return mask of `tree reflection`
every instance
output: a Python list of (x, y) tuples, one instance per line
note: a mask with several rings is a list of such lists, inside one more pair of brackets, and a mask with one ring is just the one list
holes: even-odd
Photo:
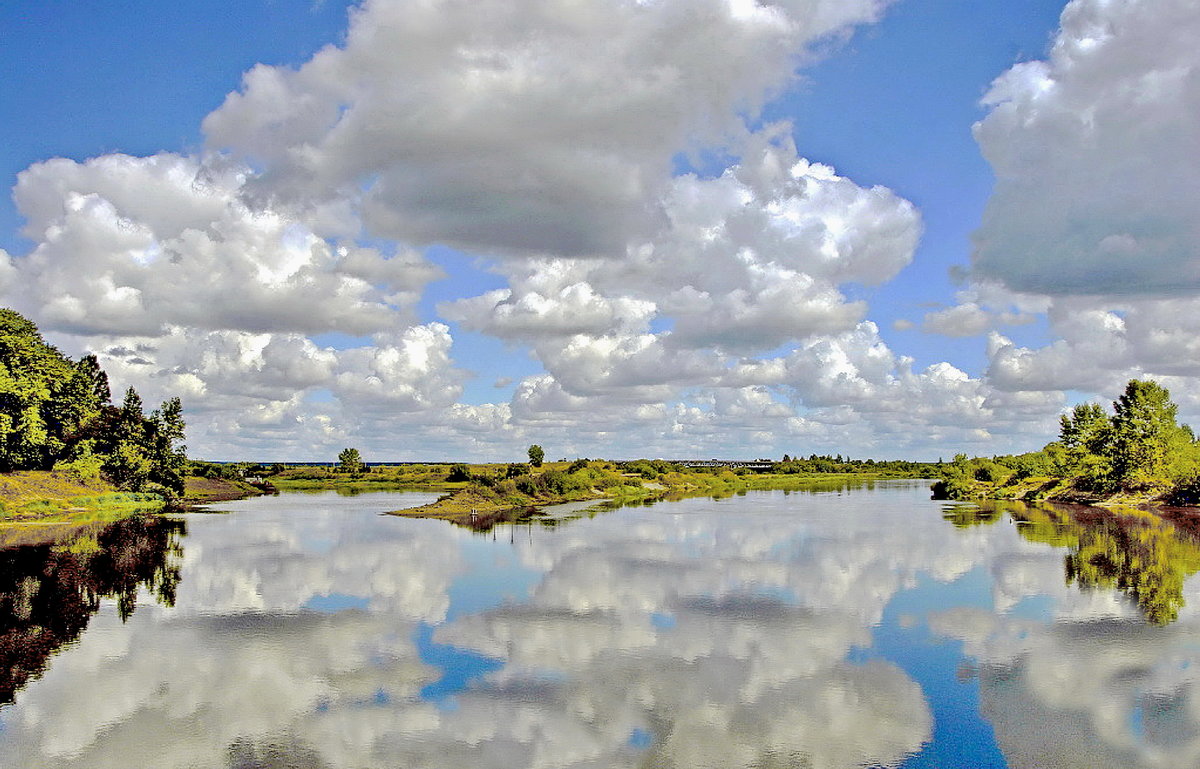
[(138, 589), (144, 585), (159, 603), (172, 607), (180, 578), (181, 538), (186, 532), (183, 521), (146, 516), (126, 519), (97, 530), (78, 533), (69, 540), (0, 549), (0, 706), (13, 702), (14, 695), (28, 680), (42, 674), (49, 657), (62, 646), (78, 639), (99, 607), (102, 598), (115, 598), (122, 622), (135, 612)]
[(1132, 597), (1147, 621), (1160, 626), (1174, 622), (1184, 604), (1183, 585), (1186, 578), (1200, 570), (1200, 536), (1188, 527), (1178, 525), (1165, 517), (1139, 510), (1117, 512), (1094, 508), (1008, 503), (1003, 506), (987, 504), (972, 512), (961, 506), (947, 512), (945, 518), (959, 528), (996, 521), (1004, 511), (1018, 524), (1021, 536), (1028, 541), (1048, 544), (1069, 550), (1064, 560), (1066, 583), (1085, 589), (1116, 589)]

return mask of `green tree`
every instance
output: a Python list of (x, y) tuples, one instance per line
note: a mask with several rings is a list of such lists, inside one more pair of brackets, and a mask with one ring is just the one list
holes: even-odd
[(1111, 422), (1099, 404), (1088, 403), (1076, 405), (1070, 415), (1060, 416), (1060, 442), (1069, 452), (1100, 454), (1110, 438)]
[(1098, 491), (1108, 489), (1114, 483), (1112, 461), (1110, 449), (1113, 437), (1112, 422), (1100, 405), (1090, 403), (1076, 405), (1070, 414), (1060, 416), (1060, 439), (1058, 443), (1062, 447), (1061, 470), (1065, 475), (1079, 476), (1082, 485)]
[(1171, 402), (1169, 392), (1154, 381), (1130, 380), (1123, 394), (1113, 403), (1112, 434), (1108, 451), (1112, 464), (1114, 480), (1122, 487), (1128, 489), (1142, 489), (1164, 484), (1169, 480), (1167, 470), (1168, 447), (1181, 431), (1176, 421), (1177, 406)]
[(151, 481), (164, 487), (177, 497), (184, 493), (184, 474), (187, 463), (186, 447), (183, 443), (185, 436), (185, 423), (182, 416), (182, 404), (177, 396), (165, 402), (150, 415), (149, 445), (152, 467), (149, 477)]
[(541, 446), (537, 444), (529, 445), (528, 452), (529, 462), (534, 467), (541, 467), (544, 460), (544, 451)]
[(103, 467), (104, 475), (121, 489), (140, 491), (149, 479), (153, 468), (152, 451), (147, 421), (143, 409), (142, 399), (133, 387), (128, 387), (121, 407), (108, 414), (108, 419), (101, 429), (102, 453), (106, 455)]
[(355, 448), (345, 448), (338, 454), (339, 471), (355, 474), (363, 472), (365, 465), (361, 458), (360, 452)]
[(100, 397), (98, 378), (93, 369), (94, 359), (76, 364), (44, 341), (33, 323), (12, 310), (0, 308), (0, 471), (23, 469), (48, 469), (69, 453), (73, 442), (79, 440), (80, 428), (97, 414), (106, 401)]
[(109, 382), (95, 355), (86, 355), (75, 363), (43, 340), (34, 323), (12, 310), (0, 308), (0, 471), (59, 468), (81, 477), (94, 477), (96, 470), (122, 489), (140, 490), (148, 486), (170, 498), (182, 494), (185, 458), (183, 408), (178, 398), (170, 399), (148, 417), (144, 414), (142, 400), (134, 388), (128, 388), (120, 408), (112, 406)]

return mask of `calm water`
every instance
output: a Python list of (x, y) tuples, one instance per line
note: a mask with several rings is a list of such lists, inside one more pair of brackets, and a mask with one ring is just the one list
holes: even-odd
[(380, 511), (429, 501), (423, 494), (286, 495), (219, 505), (227, 514), (191, 514), (174, 521), (133, 521), (59, 545), (0, 549), (0, 765), (7, 767), (448, 767), (681, 767), (1171, 767), (1200, 767), (1200, 581), (1197, 537), (1170, 523), (1020, 507), (989, 510), (931, 502), (925, 484), (900, 482), (818, 493), (761, 492), (721, 500), (695, 499), (478, 533), (440, 522), (381, 516)]

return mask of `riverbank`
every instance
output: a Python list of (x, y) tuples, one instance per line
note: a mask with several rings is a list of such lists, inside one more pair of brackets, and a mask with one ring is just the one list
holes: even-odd
[[(167, 501), (157, 494), (121, 491), (101, 479), (79, 479), (66, 473), (51, 471), (18, 471), (0, 475), (0, 542), (21, 541), (27, 537), (18, 530), (35, 531), (53, 527), (73, 527), (112, 522), (135, 515), (160, 513), (167, 509)], [(242, 481), (188, 477), (185, 481), (185, 495), (181, 502), (182, 507), (243, 498), (269, 492)]]
[(156, 512), (166, 504), (161, 497), (151, 494), (119, 491), (109, 484), (100, 480), (80, 480), (63, 473), (48, 471), (19, 471), (0, 475), (0, 524), (55, 521), (74, 522), (82, 519), (111, 520), (138, 512)]
[(197, 505), (236, 500), (276, 492), (275, 487), (270, 484), (255, 485), (245, 481), (216, 478), (206, 478), (188, 475), (185, 479), (185, 490), (182, 505), (186, 507), (192, 507)]
[(1153, 511), (1169, 507), (1176, 510), (1187, 508), (1200, 512), (1194, 500), (1180, 498), (1177, 489), (1158, 488), (1134, 492), (1128, 491), (1098, 492), (1081, 487), (1079, 479), (1048, 476), (1032, 476), (1023, 478), (1013, 475), (1002, 480), (960, 479), (953, 482), (941, 480), (931, 486), (934, 499), (1016, 501), (1030, 503), (1041, 502), (1109, 508), (1132, 508)]

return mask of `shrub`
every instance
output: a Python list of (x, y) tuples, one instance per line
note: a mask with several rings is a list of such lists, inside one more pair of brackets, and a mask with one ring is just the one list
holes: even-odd
[(85, 443), (78, 456), (72, 460), (59, 462), (54, 466), (54, 470), (61, 472), (73, 479), (84, 482), (99, 480), (104, 464), (104, 458), (92, 453), (91, 446)]

